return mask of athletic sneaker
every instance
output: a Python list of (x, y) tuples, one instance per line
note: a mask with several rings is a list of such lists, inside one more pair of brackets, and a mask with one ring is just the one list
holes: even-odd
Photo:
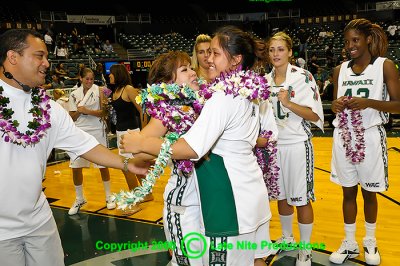
[(69, 215), (73, 215), (77, 214), (82, 206), (87, 203), (86, 199), (84, 199), (80, 200), (76, 199), (73, 205), (68, 212)]
[[(280, 253), (283, 251), (289, 251), (294, 249), (291, 245), (291, 244), (295, 244), (295, 240), (293, 236), (294, 235), (288, 236), (284, 236), (284, 235), (278, 239), (273, 243), (278, 244), (278, 248), (273, 248), (272, 247), (271, 254), (271, 255), (275, 255)], [(276, 247), (276, 245), (274, 246)]]
[(116, 208), (116, 204), (114, 200), (111, 200), (111, 198), (107, 198), (106, 201), (106, 203), (107, 209), (111, 210)]
[(347, 259), (352, 258), (356, 258), (359, 254), (359, 249), (358, 245), (356, 241), (351, 241), (344, 239), (346, 240), (343, 240), (341, 245), (339, 249), (331, 254), (329, 258), (329, 259), (332, 263), (339, 264), (343, 264)]
[(364, 252), (365, 256), (365, 260), (368, 265), (379, 265), (380, 263), (380, 256), (376, 243), (376, 239), (374, 238), (364, 238), (363, 241)]
[(298, 254), (297, 257), (296, 262), (296, 266), (311, 266), (312, 264), (312, 254), (311, 250), (301, 249)]

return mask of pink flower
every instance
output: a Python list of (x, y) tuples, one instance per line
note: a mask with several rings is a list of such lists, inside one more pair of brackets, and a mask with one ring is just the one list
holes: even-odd
[[(344, 144), (343, 145), (345, 149), (345, 155), (353, 164), (362, 162), (365, 157), (365, 149), (366, 149), (364, 136), (365, 128), (363, 127), (362, 118), (361, 112), (357, 110), (353, 110), (345, 109), (344, 111), (338, 114), (339, 124), (338, 126), (340, 135)], [(355, 144), (354, 150), (352, 146), (352, 141), (351, 132), (349, 128), (348, 114), (346, 111), (350, 112), (350, 121), (355, 137)], [(345, 99), (345, 103), (351, 98), (349, 97)]]
[(106, 98), (107, 96), (107, 98), (111, 96), (112, 92), (111, 90), (106, 87), (103, 87), (103, 93)]
[(264, 181), (268, 190), (268, 194), (270, 199), (278, 199), (280, 192), (278, 184), (279, 171), (280, 169), (277, 164), (277, 142), (272, 140), (271, 139), (272, 135), (272, 131), (261, 130), (259, 137), (267, 139), (267, 143), (266, 147), (261, 148), (257, 146), (254, 151), (257, 158), (257, 162), (259, 165), (263, 173)]
[[(50, 113), (49, 111), (51, 107), (49, 103), (50, 97), (46, 95), (45, 90), (38, 88), (32, 89), (31, 102), (33, 106), (28, 113), (32, 113), (33, 119), (32, 121), (28, 122), (28, 129), (25, 133), (19, 132), (16, 126), (20, 123), (14, 124), (12, 117), (13, 110), (4, 107), (8, 107), (0, 104), (0, 117), (3, 117), (0, 121), (0, 131), (4, 133), (3, 136), (5, 142), (10, 142), (25, 147), (28, 145), (33, 145), (39, 142), (41, 138), (45, 135), (46, 130), (51, 127), (50, 120)], [(2, 100), (7, 99), (7, 103), (10, 100), (2, 95), (3, 89), (4, 88), (0, 87), (0, 99)]]
[[(150, 116), (161, 121), (163, 125), (167, 128), (169, 132), (175, 132), (181, 135), (188, 131), (194, 123), (200, 112), (205, 102), (212, 97), (213, 93), (219, 90), (223, 90), (226, 95), (232, 95), (235, 97), (241, 95), (251, 101), (255, 99), (268, 100), (270, 91), (266, 79), (255, 72), (250, 70), (246, 71), (240, 69), (229, 73), (224, 73), (211, 84), (200, 84), (200, 89), (198, 92), (200, 99), (193, 97), (196, 94), (188, 88), (182, 88), (174, 84), (153, 84), (141, 93), (141, 104)], [(182, 173), (187, 174), (191, 173), (194, 167), (193, 162), (186, 160), (175, 161), (175, 165)], [(181, 93), (186, 89), (187, 94)], [(270, 151), (274, 151), (273, 146)], [(277, 169), (273, 167), (270, 169)]]

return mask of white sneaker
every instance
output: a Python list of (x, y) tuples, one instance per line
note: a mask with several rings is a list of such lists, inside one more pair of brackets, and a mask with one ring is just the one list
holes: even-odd
[(331, 254), (329, 258), (330, 262), (337, 264), (343, 264), (347, 259), (352, 258), (356, 258), (359, 254), (359, 249), (358, 245), (356, 241), (351, 241), (344, 239), (346, 240), (343, 240), (341, 245), (339, 249)]
[(301, 249), (298, 254), (297, 257), (296, 262), (296, 266), (311, 266), (312, 264), (312, 254), (311, 250)]
[(68, 212), (69, 215), (73, 215), (77, 214), (82, 206), (87, 203), (86, 199), (80, 200), (76, 199), (73, 205)]
[[(284, 235), (278, 239), (273, 243), (278, 245), (278, 248), (273, 248), (271, 251), (271, 255), (275, 255), (280, 253), (283, 251), (289, 251), (294, 249), (291, 245), (291, 244), (295, 244), (295, 240), (293, 236), (294, 235), (288, 236), (284, 236)], [(286, 248), (281, 248), (282, 246)]]
[(106, 202), (107, 209), (111, 210), (116, 208), (116, 204), (114, 200), (111, 200), (109, 197), (108, 199), (107, 197)]
[(368, 265), (379, 265), (380, 263), (380, 256), (376, 243), (376, 239), (374, 238), (364, 238), (363, 240), (363, 244), (364, 250), (365, 260)]

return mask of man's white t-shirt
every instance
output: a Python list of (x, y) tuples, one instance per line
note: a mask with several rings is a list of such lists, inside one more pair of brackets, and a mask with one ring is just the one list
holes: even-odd
[[(42, 182), (46, 169), (47, 159), (53, 148), (66, 150), (77, 156), (82, 155), (99, 144), (93, 137), (76, 127), (68, 113), (58, 104), (51, 100), (50, 119), (51, 127), (46, 131), (46, 135), (36, 145), (24, 147), (7, 142), (1, 136), (0, 143), (0, 202), (3, 202), (0, 212), (0, 241), (20, 237), (30, 233), (34, 231), (49, 220), (52, 214), (50, 207), (42, 190)], [(11, 119), (19, 121), (18, 131), (23, 132), (27, 130), (28, 121), (32, 121), (32, 114), (28, 112), (32, 108), (31, 99), (31, 94), (25, 93), (23, 90), (12, 87), (0, 80), (0, 85), (4, 90), (2, 95), (10, 99), (7, 108), (11, 108), (14, 112)]]

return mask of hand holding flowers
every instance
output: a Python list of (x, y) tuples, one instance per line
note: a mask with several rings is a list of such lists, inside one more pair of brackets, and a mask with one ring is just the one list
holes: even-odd
[(339, 113), (343, 111), (346, 107), (345, 99), (347, 99), (347, 96), (342, 96), (338, 98), (337, 99), (332, 101), (332, 105), (331, 110), (335, 113)]
[(257, 141), (261, 147), (255, 147), (255, 154), (257, 158), (257, 162), (259, 165), (263, 173), (263, 178), (268, 190), (269, 199), (274, 200), (278, 199), (280, 192), (278, 183), (279, 173), (280, 168), (277, 164), (277, 141), (272, 139), (273, 131), (262, 130), (260, 133), (259, 140)]
[[(339, 126), (339, 133), (343, 141), (343, 145), (345, 149), (345, 155), (353, 164), (362, 162), (365, 157), (365, 149), (366, 149), (364, 136), (365, 128), (363, 127), (362, 116), (361, 112), (357, 109), (353, 110), (348, 107), (348, 103), (352, 98), (345, 96), (340, 98), (343, 103), (345, 107), (342, 111), (338, 113)], [(352, 126), (352, 131), (354, 132), (355, 142), (355, 148), (352, 147), (352, 132), (350, 131), (348, 118), (350, 115), (350, 123)]]
[(355, 110), (362, 110), (369, 107), (368, 105), (369, 99), (360, 97), (351, 97), (346, 103), (346, 107), (354, 111)]

